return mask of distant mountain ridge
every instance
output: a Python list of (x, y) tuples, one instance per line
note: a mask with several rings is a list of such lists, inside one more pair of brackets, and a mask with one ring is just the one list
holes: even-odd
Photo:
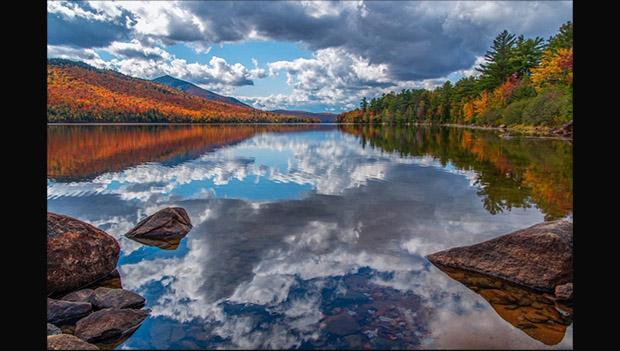
[(224, 96), (199, 87), (192, 83), (173, 77), (169, 75), (165, 75), (154, 79), (152, 81), (157, 83), (164, 84), (173, 88), (181, 90), (189, 94), (205, 98), (210, 100), (221, 101), (243, 107), (254, 108), (244, 103), (233, 97)]
[(224, 97), (171, 77), (162, 79), (166, 83), (188, 88), (192, 93), (186, 92), (179, 88), (174, 88), (166, 84), (128, 76), (110, 69), (100, 69), (78, 61), (50, 58), (47, 65), (47, 122), (63, 122), (82, 123), (86, 122), (149, 123), (261, 123), (319, 122), (319, 120), (290, 115), (283, 115), (260, 110), (244, 104), (233, 98)]
[(330, 113), (326, 112), (318, 113), (311, 112), (298, 110), (278, 110), (272, 110), (268, 112), (284, 115), (289, 115), (301, 117), (315, 118), (319, 118), (321, 122), (326, 123), (331, 123), (336, 121), (338, 114)]

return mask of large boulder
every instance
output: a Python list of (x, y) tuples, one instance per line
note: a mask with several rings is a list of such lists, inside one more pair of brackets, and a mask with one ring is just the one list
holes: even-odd
[(65, 324), (74, 322), (92, 312), (92, 307), (90, 303), (84, 302), (75, 302), (58, 300), (47, 298), (47, 322), (54, 324)]
[(120, 338), (135, 331), (142, 323), (149, 314), (149, 310), (119, 309), (109, 308), (94, 312), (76, 323), (74, 335), (86, 341), (95, 343), (102, 342), (107, 342), (114, 339)]
[(119, 257), (120, 247), (115, 239), (103, 231), (89, 224), (73, 218), (48, 212), (47, 219), (47, 294), (74, 290), (103, 278), (115, 269)]
[(427, 257), (433, 264), (472, 271), (489, 275), (517, 283), (541, 291), (553, 292), (556, 286), (571, 282), (573, 273), (572, 249), (573, 223), (562, 220), (539, 224), (474, 245), (454, 248), (432, 254)]
[(124, 236), (149, 245), (166, 246), (162, 244), (154, 244), (150, 242), (159, 243), (167, 241), (171, 241), (177, 245), (179, 240), (185, 236), (191, 229), (192, 225), (189, 217), (183, 208), (175, 207), (171, 208), (165, 208), (142, 220), (131, 230)]
[(50, 350), (100, 350), (97, 346), (91, 344), (73, 335), (67, 334), (62, 334), (56, 335), (47, 336), (47, 349)]

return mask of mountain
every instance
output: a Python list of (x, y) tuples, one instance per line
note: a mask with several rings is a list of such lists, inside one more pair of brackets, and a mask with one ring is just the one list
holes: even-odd
[(173, 88), (181, 90), (189, 94), (197, 96), (202, 97), (209, 100), (220, 101), (239, 106), (243, 107), (252, 108), (252, 107), (232, 97), (223, 96), (210, 91), (199, 87), (189, 82), (185, 81), (167, 75), (153, 79), (152, 81), (157, 83), (164, 84)]
[(47, 114), (48, 122), (206, 122), (237, 122), (246, 123), (279, 122), (318, 122), (318, 118), (313, 120), (296, 116), (276, 114), (221, 100), (212, 100), (190, 94), (163, 84), (128, 76), (112, 70), (99, 69), (83, 63), (62, 59), (49, 59), (47, 67)]
[(304, 111), (296, 110), (271, 110), (270, 112), (282, 115), (286, 115), (302, 117), (313, 118), (319, 118), (322, 123), (329, 123), (336, 122), (336, 117), (337, 119), (338, 114), (330, 113), (316, 113)]

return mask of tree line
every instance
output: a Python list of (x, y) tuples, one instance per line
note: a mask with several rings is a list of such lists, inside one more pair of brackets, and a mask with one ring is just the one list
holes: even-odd
[(60, 59), (49, 59), (47, 69), (47, 122), (154, 122), (177, 123), (217, 123), (221, 122), (236, 123), (297, 122), (318, 122), (319, 119), (277, 114), (248, 107), (203, 98), (157, 83), (124, 75), (114, 71), (97, 69), (84, 63)]
[(399, 124), (416, 123), (472, 124), (485, 126), (514, 125), (538, 125), (554, 127), (572, 120), (573, 64), (573, 23), (569, 21), (561, 26), (556, 34), (545, 40), (539, 37), (526, 38), (522, 35), (518, 36), (505, 30), (498, 34), (484, 57), (486, 62), (475, 68), (478, 74), (462, 78), (453, 84), (449, 81), (433, 90), (419, 89), (404, 89), (399, 93), (392, 92), (373, 98), (369, 102), (365, 96), (357, 109), (339, 115), (338, 122)]

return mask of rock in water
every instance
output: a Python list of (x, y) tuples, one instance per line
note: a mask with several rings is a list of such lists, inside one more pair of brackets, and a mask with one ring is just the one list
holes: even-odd
[(121, 279), (120, 274), (116, 268), (115, 270), (110, 273), (106, 276), (99, 280), (85, 287), (91, 289), (95, 289), (99, 287), (105, 287), (118, 289), (122, 288), (122, 283)]
[(190, 219), (186, 212), (183, 208), (176, 207), (172, 208), (165, 208), (142, 220), (131, 230), (125, 236), (136, 240), (141, 239), (161, 240), (174, 239), (178, 239), (183, 237), (191, 230), (192, 226)]
[(130, 291), (122, 289), (113, 289), (101, 287), (94, 290), (94, 301), (93, 305), (98, 308), (115, 308), (119, 309), (128, 308), (140, 308), (144, 306), (145, 300), (142, 296)]
[(352, 334), (358, 332), (360, 328), (359, 324), (347, 313), (343, 313), (341, 314), (327, 317), (325, 320), (325, 330), (332, 334), (339, 336), (344, 336)]
[(59, 299), (64, 301), (79, 302), (86, 302), (92, 304), (94, 304), (95, 301), (94, 290), (90, 289), (84, 289), (76, 291), (75, 291), (66, 295)]
[(47, 323), (47, 334), (48, 336), (62, 334), (62, 333), (61, 329), (54, 325), (49, 323)]
[(564, 315), (557, 309), (558, 305), (543, 292), (539, 292), (501, 279), (469, 271), (441, 266), (437, 267), (453, 279), (458, 281), (485, 299), (500, 317), (533, 338), (547, 345), (556, 345), (564, 339), (566, 328), (571, 322), (572, 310), (566, 311)]
[(48, 212), (47, 219), (47, 292), (50, 293), (74, 290), (105, 277), (115, 269), (119, 257), (120, 247), (115, 239), (103, 231), (91, 225), (73, 218)]
[(565, 284), (559, 285), (555, 287), (555, 296), (561, 301), (568, 301), (573, 299), (573, 284), (571, 283), (567, 283)]
[(52, 335), (47, 337), (47, 346), (48, 350), (100, 350), (97, 346), (91, 344), (75, 336), (67, 334), (62, 334), (58, 335)]
[(572, 247), (573, 223), (562, 220), (539, 224), (471, 246), (454, 248), (432, 254), (427, 257), (432, 263), (454, 268), (463, 269), (485, 274), (511, 281), (534, 289), (553, 292), (556, 286), (567, 283), (572, 281)]
[(73, 322), (87, 315), (92, 312), (92, 307), (90, 303), (80, 302), (74, 302), (58, 300), (47, 298), (47, 322), (54, 324), (64, 324)]
[(120, 309), (109, 308), (97, 311), (80, 320), (76, 323), (75, 334), (78, 337), (89, 342), (103, 342), (122, 337), (136, 330), (150, 313), (146, 310)]

